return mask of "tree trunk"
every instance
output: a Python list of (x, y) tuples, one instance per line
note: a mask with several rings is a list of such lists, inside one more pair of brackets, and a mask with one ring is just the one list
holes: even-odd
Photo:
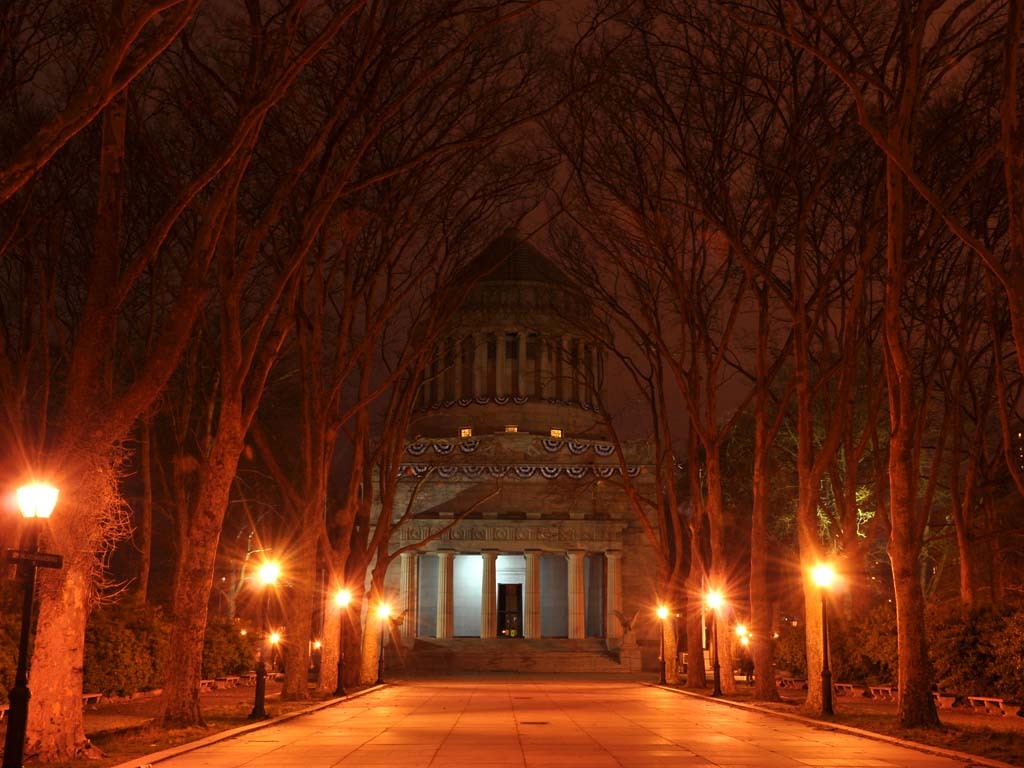
[(711, 588), (721, 592), (726, 602), (718, 612), (716, 619), (717, 625), (718, 646), (717, 650), (720, 669), (720, 680), (722, 691), (726, 693), (735, 693), (735, 685), (731, 647), (731, 628), (728, 620), (731, 597), (728, 590), (728, 560), (725, 541), (725, 517), (722, 502), (720, 455), (716, 446), (706, 450), (706, 481), (707, 485), (706, 510), (711, 546), (711, 563), (709, 581)]
[(173, 620), (162, 704), (162, 721), (165, 726), (205, 726), (199, 703), (204, 639), (217, 550), (237, 465), (244, 443), (244, 433), (240, 426), (228, 427), (232, 417), (227, 412), (232, 404), (223, 403), (221, 417), (222, 425), (212, 447), (210, 457), (203, 469), (196, 490), (195, 510), (191, 519), (172, 601)]
[(138, 534), (136, 545), (140, 556), (137, 570), (136, 595), (141, 602), (146, 602), (148, 598), (148, 586), (152, 556), (153, 487), (152, 460), (151, 422), (147, 417), (142, 423), (139, 449), (143, 487), (143, 498), (137, 526)]
[(772, 631), (772, 608), (768, 592), (768, 556), (769, 551), (767, 522), (768, 510), (768, 480), (767, 473), (768, 453), (766, 416), (763, 397), (758, 395), (755, 415), (755, 445), (754, 452), (749, 591), (750, 595), (750, 651), (754, 667), (755, 676), (754, 699), (764, 701), (776, 701), (780, 699), (775, 679)]
[[(285, 663), (285, 674), (282, 692), (282, 700), (301, 700), (310, 698), (308, 682), (309, 650), (311, 638), (317, 554), (316, 529), (306, 509), (305, 513), (296, 554), (289, 578), (292, 586), (286, 608), (287, 624), (287, 633), (284, 651)], [(318, 509), (320, 500), (315, 501)]]
[(328, 696), (333, 694), (337, 687), (337, 666), (339, 655), (339, 642), (341, 630), (341, 615), (349, 608), (339, 608), (332, 594), (326, 597), (323, 635), (321, 642), (321, 658), (319, 674), (317, 680), (316, 693), (321, 696)]

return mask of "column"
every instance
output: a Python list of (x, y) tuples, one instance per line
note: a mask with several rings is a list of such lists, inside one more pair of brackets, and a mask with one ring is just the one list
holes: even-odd
[(585, 626), (584, 576), (583, 569), (585, 552), (581, 550), (571, 550), (566, 553), (568, 560), (568, 633), (569, 639), (584, 639), (586, 635)]
[(410, 551), (401, 553), (400, 605), (399, 609), (404, 612), (404, 616), (400, 631), (403, 645), (410, 646), (416, 638), (418, 626), (418, 553)]
[(558, 340), (558, 344), (556, 351), (558, 358), (558, 379), (557, 383), (558, 391), (556, 397), (562, 400), (572, 400), (572, 376), (570, 350), (570, 338), (567, 336), (561, 336)]
[(619, 615), (622, 609), (622, 577), (621, 572), (622, 552), (617, 550), (610, 550), (605, 552), (606, 572), (606, 596), (605, 627), (607, 643), (609, 648), (616, 648), (621, 645), (623, 629)]
[(453, 340), (454, 348), (454, 388), (454, 399), (459, 401), (463, 396), (463, 379), (464, 363), (465, 341), (464, 337), (458, 336)]
[(524, 605), (524, 638), (529, 639), (539, 639), (541, 635), (540, 570), (541, 550), (526, 550), (524, 554), (526, 563)]
[(526, 396), (528, 393), (526, 386), (526, 332), (520, 331), (517, 335), (517, 356), (518, 370), (517, 393), (520, 396)]
[(506, 352), (506, 342), (505, 333), (502, 329), (495, 333), (496, 342), (495, 375), (495, 395), (500, 396), (508, 394), (505, 384)]
[(453, 635), (453, 567), (455, 554), (454, 550), (438, 550), (439, 559), (437, 601), (436, 635), (437, 639), (451, 639)]
[(496, 564), (497, 550), (483, 550), (481, 556), (483, 561), (481, 595), (481, 615), (480, 638), (496, 638)]
[(550, 373), (548, 364), (547, 339), (543, 334), (538, 334), (537, 341), (537, 357), (536, 364), (538, 368), (540, 385), (536, 394), (538, 398), (545, 398), (549, 397), (548, 390)]
[(483, 397), (486, 393), (487, 359), (487, 334), (477, 333), (472, 334), (474, 352), (473, 369), (473, 397)]

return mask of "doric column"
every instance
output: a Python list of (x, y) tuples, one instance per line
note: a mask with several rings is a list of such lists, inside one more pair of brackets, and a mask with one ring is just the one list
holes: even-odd
[(474, 357), (473, 364), (473, 390), (472, 395), (475, 397), (481, 397), (485, 396), (487, 369), (487, 334), (477, 333), (472, 334), (473, 342)]
[(495, 378), (495, 395), (500, 396), (508, 394), (505, 379), (506, 375), (505, 371), (506, 367), (506, 339), (504, 330), (501, 330), (495, 333), (496, 341)]
[(453, 567), (455, 552), (451, 550), (438, 550), (439, 559), (438, 578), (437, 601), (436, 635), (437, 639), (451, 639), (453, 635)]
[(605, 552), (606, 575), (606, 595), (605, 628), (608, 648), (615, 648), (620, 646), (622, 638), (622, 624), (618, 615), (622, 609), (622, 576), (621, 572), (622, 552), (617, 550), (610, 550)]
[(571, 338), (567, 336), (561, 336), (558, 340), (558, 344), (557, 353), (559, 358), (558, 365), (558, 393), (557, 397), (562, 400), (572, 400), (572, 394)]
[(497, 550), (483, 550), (481, 554), (483, 564), (482, 568), (480, 638), (491, 638), (496, 637), (497, 629), (496, 604), (496, 564)]
[(516, 388), (516, 394), (523, 396), (527, 396), (526, 381), (526, 333), (520, 331), (517, 335), (517, 352), (518, 374)]
[(569, 560), (569, 640), (581, 640), (587, 636), (587, 624), (586, 603), (583, 598), (583, 558), (588, 554), (581, 549), (571, 549), (565, 553)]
[(407, 646), (412, 644), (417, 634), (418, 620), (418, 554), (411, 551), (401, 553), (400, 610), (405, 612), (400, 631), (403, 642)]
[(453, 378), (454, 399), (457, 400), (463, 398), (463, 375), (465, 342), (463, 337), (455, 337), (453, 341), (454, 349)]
[(539, 639), (541, 635), (540, 564), (541, 550), (526, 550), (524, 554), (526, 563), (524, 605), (524, 638), (529, 639)]

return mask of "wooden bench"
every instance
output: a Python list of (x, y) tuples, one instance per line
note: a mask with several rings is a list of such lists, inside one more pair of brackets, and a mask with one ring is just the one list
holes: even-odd
[(254, 686), (256, 682), (256, 672), (249, 672), (251, 673), (246, 673), (240, 676), (240, 680), (241, 684), (248, 686)]
[(1003, 698), (978, 696), (967, 696), (970, 705), (974, 711), (983, 710), (986, 714), (997, 710), (1000, 715), (1006, 715), (1006, 710), (1004, 706), (1004, 702)]
[(200, 681), (200, 692), (208, 691), (212, 690), (216, 686), (216, 681), (212, 679), (205, 679)]
[(239, 683), (239, 676), (222, 676), (215, 679), (216, 688), (235, 688)]
[(953, 709), (957, 697), (953, 694), (946, 694), (934, 691), (932, 693), (937, 708), (942, 709)]
[(855, 696), (859, 686), (853, 684), (845, 683), (836, 683), (834, 686), (836, 694), (839, 696)]
[(779, 687), (788, 688), (802, 688), (806, 687), (806, 680), (789, 677), (779, 678)]
[(84, 694), (82, 696), (83, 705), (86, 706), (92, 705), (94, 707), (99, 704), (103, 694), (101, 693), (90, 693)]
[(870, 686), (869, 688), (872, 698), (883, 699), (887, 699), (891, 700), (895, 698), (898, 691), (897, 687), (893, 686)]

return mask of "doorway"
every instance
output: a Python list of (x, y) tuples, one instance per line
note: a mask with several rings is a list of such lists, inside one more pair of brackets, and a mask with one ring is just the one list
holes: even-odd
[(499, 583), (497, 601), (497, 632), (499, 637), (506, 638), (513, 638), (522, 637), (522, 593), (523, 585), (518, 583)]

